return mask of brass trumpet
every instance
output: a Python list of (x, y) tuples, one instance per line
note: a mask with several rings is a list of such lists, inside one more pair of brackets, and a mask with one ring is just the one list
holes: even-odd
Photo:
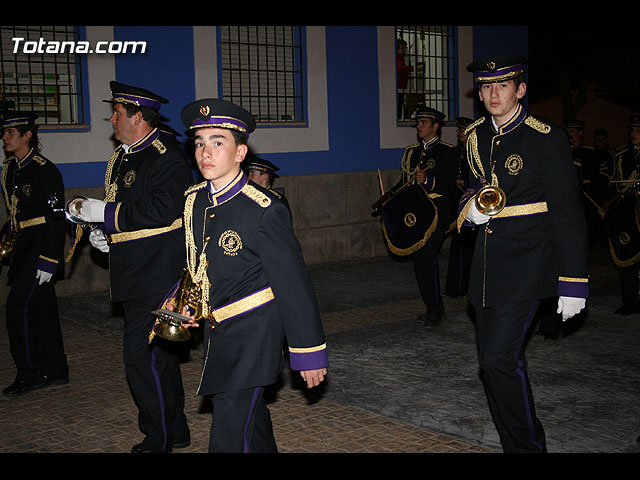
[(487, 185), (478, 190), (475, 200), (477, 209), (482, 213), (486, 215), (493, 216), (501, 212), (505, 206), (506, 202), (506, 196), (503, 190), (497, 186)]
[(79, 195), (70, 199), (65, 203), (64, 212), (67, 219), (73, 223), (79, 224), (83, 228), (91, 227), (95, 228), (96, 225), (81, 219), (80, 216), (82, 208), (82, 202), (88, 200), (86, 197)]
[(18, 237), (18, 232), (11, 228), (7, 234), (3, 236), (2, 240), (0, 240), (0, 256), (7, 258), (12, 257), (15, 253), (16, 245)]
[(185, 306), (195, 316), (195, 322), (199, 322), (203, 317), (201, 299), (201, 287), (193, 282), (189, 270), (185, 270), (176, 294), (176, 303), (174, 311), (163, 309), (151, 311), (158, 316), (149, 340), (151, 340), (155, 334), (169, 341), (185, 341), (189, 339), (191, 335), (188, 329), (181, 324), (184, 322), (190, 322), (190, 318), (181, 314)]

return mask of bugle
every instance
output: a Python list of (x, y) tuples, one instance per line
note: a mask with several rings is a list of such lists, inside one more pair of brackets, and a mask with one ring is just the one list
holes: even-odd
[(191, 275), (188, 269), (185, 269), (175, 297), (175, 306), (173, 311), (165, 309), (154, 310), (151, 313), (157, 316), (157, 319), (150, 337), (150, 341), (155, 334), (167, 340), (174, 341), (185, 341), (189, 339), (191, 335), (188, 329), (182, 323), (189, 323), (192, 319), (182, 314), (185, 306), (189, 312), (193, 314), (195, 323), (199, 322), (203, 317), (200, 286), (192, 281)]

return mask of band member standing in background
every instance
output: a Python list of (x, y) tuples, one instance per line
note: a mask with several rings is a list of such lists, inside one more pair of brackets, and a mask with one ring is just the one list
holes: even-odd
[[(440, 137), (445, 115), (430, 107), (420, 106), (414, 114), (417, 134), (420, 142), (406, 147), (402, 159), (400, 181), (389, 191), (390, 197), (387, 215), (383, 214), (388, 243), (393, 242), (389, 238), (389, 232), (395, 228), (418, 230), (422, 227), (420, 241), (406, 250), (412, 258), (415, 274), (421, 296), (426, 308), (426, 314), (419, 317), (427, 328), (437, 327), (446, 316), (440, 288), (438, 257), (444, 236), (453, 218), (453, 196), (458, 168), (458, 158), (455, 147), (442, 141)], [(423, 201), (433, 205), (431, 215), (427, 220), (417, 213), (415, 220), (409, 221), (405, 212), (394, 211), (394, 202), (398, 202), (401, 190), (415, 187), (407, 185), (414, 181), (420, 188), (418, 202)]]
[[(9, 248), (13, 253), (5, 252), (12, 256), (8, 274), (12, 286), (6, 302), (7, 326), (11, 351), (17, 370), (15, 381), (2, 391), (7, 395), (21, 395), (35, 388), (68, 383), (69, 371), (64, 348), (54, 284), (56, 276), (62, 274), (65, 231), (64, 216), (55, 215), (54, 210), (64, 205), (64, 186), (61, 174), (56, 166), (39, 152), (38, 127), (35, 122), (38, 116), (30, 112), (5, 111), (0, 113), (0, 125), (5, 152), (9, 155), (2, 168), (2, 187), (9, 214), (2, 230), (3, 240), (11, 244)], [(9, 237), (15, 235), (15, 244)]]
[(620, 315), (640, 314), (640, 283), (639, 279), (640, 271), (640, 234), (638, 185), (640, 184), (640, 115), (635, 114), (630, 116), (629, 123), (629, 145), (617, 152), (614, 161), (614, 169), (612, 179), (612, 183), (619, 192), (606, 203), (607, 211), (604, 218), (609, 238), (610, 252), (620, 278), (620, 288), (622, 304), (614, 313)]

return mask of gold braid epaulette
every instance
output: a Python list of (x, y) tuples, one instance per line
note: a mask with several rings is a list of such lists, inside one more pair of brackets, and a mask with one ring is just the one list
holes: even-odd
[(480, 118), (471, 124), (464, 130), (464, 134), (467, 135), (478, 126), (484, 122), (485, 121), (485, 117), (482, 117)]
[(153, 139), (152, 145), (160, 154), (164, 154), (166, 151), (167, 150), (163, 143), (157, 138), (154, 141)]
[(525, 119), (524, 123), (540, 133), (547, 134), (551, 131), (551, 127), (547, 124), (531, 116), (529, 116)]
[(187, 196), (196, 191), (200, 190), (205, 187), (208, 183), (208, 181), (205, 181), (198, 184), (196, 184), (190, 187), (184, 192), (184, 196)]
[(40, 165), (42, 165), (41, 166), (46, 164), (46, 160), (42, 157), (38, 155), (36, 155), (32, 158)]
[(242, 193), (262, 207), (266, 208), (270, 206), (272, 202), (270, 197), (265, 194), (247, 183), (241, 190)]

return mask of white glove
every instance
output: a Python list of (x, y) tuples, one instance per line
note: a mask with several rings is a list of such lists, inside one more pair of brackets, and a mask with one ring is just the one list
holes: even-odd
[(39, 281), (39, 285), (43, 285), (42, 284), (50, 281), (53, 275), (54, 274), (38, 269), (37, 272), (36, 277)]
[(92, 223), (103, 223), (105, 214), (104, 214), (106, 203), (103, 201), (90, 198), (82, 201), (80, 207), (80, 212), (78, 216), (82, 220)]
[(91, 245), (98, 249), (100, 251), (104, 253), (108, 253), (110, 248), (106, 238), (106, 236), (102, 230), (96, 228), (89, 233), (89, 238)]
[(475, 198), (472, 198), (470, 207), (468, 213), (467, 211), (466, 219), (470, 222), (476, 225), (480, 225), (488, 222), (491, 216), (481, 213), (477, 208), (475, 204)]
[(562, 313), (562, 320), (565, 321), (574, 316), (578, 314), (581, 310), (585, 308), (586, 304), (586, 298), (569, 297), (561, 296), (559, 297), (557, 313), (559, 314)]

